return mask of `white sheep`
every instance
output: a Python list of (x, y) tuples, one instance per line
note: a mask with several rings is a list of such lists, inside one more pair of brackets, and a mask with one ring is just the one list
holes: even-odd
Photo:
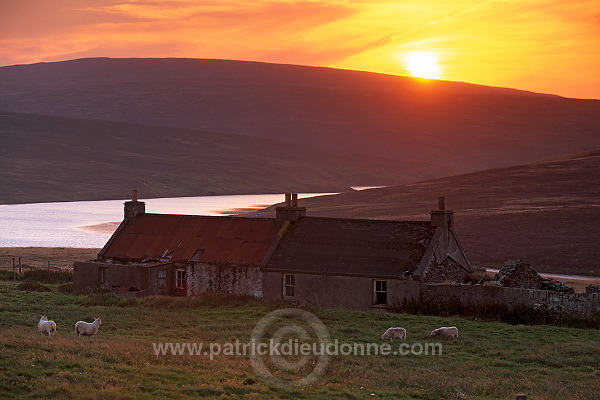
[(93, 323), (89, 323), (82, 321), (78, 321), (75, 325), (75, 330), (78, 337), (83, 336), (94, 336), (98, 331), (101, 324), (101, 319), (96, 317)]
[(381, 334), (381, 340), (390, 339), (392, 342), (394, 338), (396, 338), (401, 340), (405, 340), (406, 336), (406, 329), (405, 329), (401, 327), (397, 327), (393, 328), (388, 328), (382, 336)]
[(454, 327), (442, 327), (435, 329), (431, 332), (431, 336), (440, 336), (454, 338), (458, 338), (458, 328), (453, 326)]
[(50, 336), (54, 335), (56, 331), (56, 325), (54, 321), (48, 319), (45, 315), (41, 315), (38, 325), (38, 329), (40, 333), (40, 334)]

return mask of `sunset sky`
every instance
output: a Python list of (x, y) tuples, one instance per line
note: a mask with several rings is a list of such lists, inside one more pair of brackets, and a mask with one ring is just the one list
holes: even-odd
[(16, 0), (0, 2), (0, 65), (26, 64), (44, 61), (56, 61), (87, 57), (180, 57), (246, 60), (352, 69), (516, 88), (571, 97), (600, 99), (600, 0), (435, 0), (431, 1), (339, 0), (311, 1), (255, 0), (250, 1), (218, 0), (137, 0), (127, 1), (93, 0)]

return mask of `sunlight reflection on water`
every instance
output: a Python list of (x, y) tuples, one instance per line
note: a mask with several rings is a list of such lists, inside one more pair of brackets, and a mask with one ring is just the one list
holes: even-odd
[[(0, 247), (59, 247), (102, 248), (112, 233), (107, 233), (107, 229), (89, 229), (89, 226), (121, 221), (123, 217), (123, 200), (107, 200), (105, 201), (92, 201), (45, 203), (6, 205), (0, 205)], [(147, 199), (140, 199), (146, 202), (146, 212), (153, 213), (187, 214), (200, 215), (224, 215), (236, 213), (243, 209), (256, 208), (281, 202), (285, 199), (282, 194), (264, 194), (260, 195), (232, 195)], [(327, 193), (313, 193), (311, 194), (299, 194), (299, 198), (311, 197)]]

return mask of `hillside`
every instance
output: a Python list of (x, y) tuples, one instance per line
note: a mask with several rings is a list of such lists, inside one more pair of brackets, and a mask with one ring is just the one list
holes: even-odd
[(340, 151), (313, 145), (193, 130), (112, 122), (0, 112), (0, 203), (19, 203), (126, 198), (131, 189), (138, 188), (144, 197), (171, 197), (199, 195), (276, 193), (296, 191), (313, 192), (327, 192), (347, 190), (354, 185), (358, 186), (410, 182), (447, 175), (449, 169), (420, 162), (412, 162)]
[(455, 82), (431, 81), (356, 71), (251, 62), (191, 59), (111, 59), (101, 58), (5, 67), (0, 68), (0, 110), (157, 125), (321, 145), (338, 150), (442, 165), (465, 172), (530, 162), (568, 152), (575, 152), (600, 147), (600, 101), (570, 99), (509, 89), (488, 87)]
[[(446, 196), (446, 208), (455, 210), (455, 227), (473, 264), (496, 267), (508, 259), (523, 259), (539, 271), (600, 276), (599, 244), (600, 232), (600, 187), (597, 179), (600, 174), (600, 150), (588, 152), (524, 165), (483, 171), (401, 186), (367, 190), (302, 200), (301, 205), (308, 207), (308, 215), (386, 219), (428, 219), (430, 210), (438, 208), (437, 196)], [(273, 209), (267, 209), (261, 214), (272, 215)]]

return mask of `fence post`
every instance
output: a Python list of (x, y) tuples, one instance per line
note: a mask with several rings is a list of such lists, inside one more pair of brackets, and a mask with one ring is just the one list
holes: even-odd
[(22, 266), (21, 257), (19, 257), (19, 277), (23, 276), (22, 275)]
[(515, 394), (515, 400), (527, 400), (527, 395), (525, 394)]
[(13, 256), (12, 261), (13, 276), (13, 280), (16, 280), (16, 272), (15, 259)]

